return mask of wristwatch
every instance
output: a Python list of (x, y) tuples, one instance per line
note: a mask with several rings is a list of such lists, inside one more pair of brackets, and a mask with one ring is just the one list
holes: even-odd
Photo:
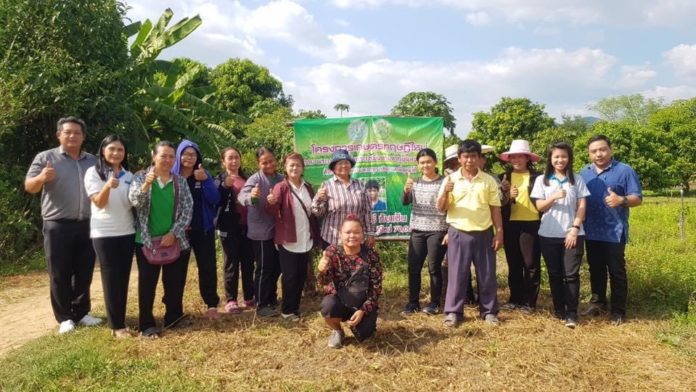
[(623, 197), (622, 206), (625, 207), (629, 207), (628, 200), (629, 199), (625, 196)]

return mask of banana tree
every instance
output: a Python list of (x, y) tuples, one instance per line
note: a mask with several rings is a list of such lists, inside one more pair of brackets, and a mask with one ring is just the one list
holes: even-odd
[(157, 59), (161, 52), (183, 40), (200, 26), (202, 22), (199, 16), (182, 19), (171, 27), (167, 27), (173, 16), (172, 10), (167, 9), (155, 25), (149, 20), (134, 23), (125, 27), (125, 34), (130, 37), (136, 35), (130, 47), (131, 64), (129, 72), (137, 81), (137, 88), (128, 103), (134, 126), (130, 133), (133, 144), (132, 150), (136, 154), (145, 154), (152, 143), (158, 140), (167, 140), (176, 141), (182, 138), (188, 138), (198, 141), (207, 156), (218, 151), (223, 144), (230, 143), (235, 136), (218, 123), (236, 116), (217, 109), (208, 102), (216, 88), (212, 86), (194, 86), (193, 81), (206, 69), (198, 63), (190, 67), (184, 67), (174, 62)]

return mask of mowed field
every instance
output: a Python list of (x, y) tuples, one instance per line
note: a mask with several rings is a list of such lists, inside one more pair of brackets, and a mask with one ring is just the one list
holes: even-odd
[[(0, 358), (0, 390), (113, 390), (146, 391), (258, 390), (317, 391), (353, 390), (376, 391), (486, 390), (501, 391), (530, 390), (653, 390), (688, 391), (696, 388), (696, 304), (689, 310), (689, 296), (696, 287), (696, 201), (687, 201), (686, 240), (679, 237), (680, 206), (676, 199), (647, 197), (644, 205), (631, 211), (631, 242), (627, 250), (629, 277), (629, 313), (627, 323), (618, 327), (609, 324), (607, 317), (581, 318), (579, 327), (571, 331), (550, 316), (550, 298), (545, 269), (539, 310), (533, 314), (500, 311), (501, 326), (487, 327), (477, 316), (477, 309), (466, 308), (466, 321), (456, 330), (442, 326), (442, 316), (414, 315), (407, 318), (399, 314), (408, 296), (404, 244), (379, 244), (386, 272), (377, 336), (361, 344), (349, 337), (344, 348), (335, 351), (326, 347), (328, 332), (318, 312), (319, 297), (303, 298), (303, 318), (298, 324), (275, 319), (259, 321), (250, 310), (239, 315), (224, 315), (218, 320), (206, 320), (198, 291), (197, 270), (192, 259), (184, 306), (195, 322), (187, 329), (167, 331), (160, 340), (113, 340), (107, 327), (82, 328), (66, 336), (55, 336), (55, 329)], [(502, 304), (507, 297), (505, 260), (498, 259), (499, 298)], [(129, 297), (129, 325), (137, 326), (137, 295)], [(581, 273), (583, 301), (589, 296), (586, 264)], [(42, 289), (33, 278), (26, 283), (27, 293)], [(426, 300), (428, 278), (424, 268), (422, 296)], [(95, 303), (95, 314), (104, 315), (102, 302)], [(21, 298), (16, 284), (12, 288), (14, 298)], [(158, 301), (155, 310), (158, 316), (164, 312)], [(131, 281), (132, 294), (137, 282)]]

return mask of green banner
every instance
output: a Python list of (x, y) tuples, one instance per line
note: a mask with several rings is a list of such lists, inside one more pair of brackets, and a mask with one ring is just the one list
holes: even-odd
[[(410, 206), (402, 206), (401, 195), (408, 172), (415, 178), (417, 174), (416, 153), (426, 147), (433, 149), (441, 159), (443, 152), (443, 119), (439, 117), (406, 117), (370, 116), (335, 119), (307, 119), (294, 122), (295, 150), (301, 154), (305, 160), (305, 179), (317, 189), (321, 182), (334, 175), (328, 168), (333, 152), (338, 149), (346, 149), (357, 161), (352, 177), (370, 184), (370, 188), (379, 185), (378, 200), (373, 206), (372, 218), (377, 230), (377, 239), (404, 239), (409, 237)], [(441, 168), (442, 159), (437, 161)]]

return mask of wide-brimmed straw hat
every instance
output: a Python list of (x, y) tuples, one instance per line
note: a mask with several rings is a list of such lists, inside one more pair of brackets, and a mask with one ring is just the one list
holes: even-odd
[(334, 152), (331, 160), (329, 164), (329, 170), (333, 171), (336, 163), (342, 160), (348, 160), (351, 166), (351, 168), (355, 166), (356, 161), (350, 154), (347, 150), (343, 149), (339, 149)]
[(500, 159), (506, 162), (509, 162), (509, 156), (513, 154), (522, 154), (527, 155), (532, 162), (537, 162), (540, 158), (538, 155), (531, 152), (528, 140), (517, 139), (512, 141), (509, 151), (500, 154)]

